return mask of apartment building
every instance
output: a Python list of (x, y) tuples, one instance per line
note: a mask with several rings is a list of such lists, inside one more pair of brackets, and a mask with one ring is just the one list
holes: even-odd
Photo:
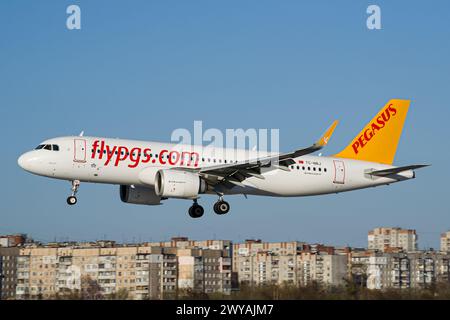
[(336, 286), (344, 284), (345, 279), (348, 277), (347, 270), (347, 255), (341, 255), (321, 253), (302, 252), (298, 257), (298, 269), (297, 273), (299, 279), (298, 283), (303, 286), (310, 284), (314, 281), (322, 284)]
[(15, 247), (0, 247), (0, 299), (13, 299), (15, 296), (15, 291), (17, 284), (17, 259), (19, 255), (19, 248)]
[(126, 292), (129, 298), (138, 299), (158, 299), (174, 297), (178, 294), (178, 287), (196, 292), (229, 294), (231, 290), (232, 271), (231, 242), (222, 240), (200, 241), (186, 241), (180, 243), (172, 242), (177, 247), (171, 247), (167, 244), (157, 247), (146, 244), (134, 245), (121, 245), (108, 241), (101, 241), (93, 243), (53, 243), (45, 245), (31, 244), (22, 247), (0, 248), (0, 275), (7, 275), (1, 278), (2, 297), (15, 297), (19, 299), (34, 299), (49, 298), (61, 295), (77, 293), (86, 298), (95, 299), (105, 296), (117, 295)]
[(152, 251), (148, 258), (149, 258), (149, 284), (148, 297), (151, 299), (167, 299), (176, 297), (177, 293), (178, 283), (177, 285), (178, 275), (177, 249), (173, 248), (164, 248), (152, 247)]
[(242, 244), (235, 244), (233, 251), (233, 269), (238, 275), (238, 282), (250, 285), (274, 284), (307, 285), (314, 281), (329, 285), (338, 285), (343, 283), (343, 279), (347, 277), (347, 263), (348, 259), (346, 254), (335, 254), (334, 248), (317, 244), (311, 245), (299, 242), (289, 242), (267, 243), (257, 240), (248, 240)]
[(357, 284), (371, 289), (402, 288), (423, 288), (438, 282), (450, 282), (450, 253), (442, 251), (408, 251), (404, 248), (415, 247), (414, 231), (397, 229), (388, 231), (384, 228), (372, 230), (372, 249), (324, 246), (320, 244), (309, 244), (295, 241), (270, 243), (259, 240), (248, 240), (243, 243), (232, 244), (229, 240), (214, 240), (196, 241), (183, 237), (173, 238), (169, 241), (119, 245), (112, 241), (51, 243), (44, 245), (38, 243), (24, 242), (12, 247), (0, 247), (0, 298), (5, 299), (29, 299), (52, 298), (58, 295), (80, 295), (86, 299), (99, 299), (106, 296), (136, 299), (169, 299), (188, 294), (228, 294), (240, 284), (255, 286), (267, 284), (304, 286), (316, 282), (331, 286), (344, 284), (345, 279), (351, 279)]
[(262, 251), (251, 254), (244, 255), (242, 254), (235, 257), (234, 262), (237, 267), (236, 271), (238, 276), (238, 281), (241, 283), (253, 285), (270, 284), (281, 284), (288, 283), (293, 285), (297, 284), (296, 269), (296, 255), (292, 254), (284, 255), (278, 255), (271, 252)]
[(396, 252), (385, 252), (369, 251), (352, 255), (352, 273), (357, 277), (359, 272), (365, 275), (366, 281), (365, 285), (370, 289), (380, 289), (395, 288), (399, 289), (410, 288), (423, 288), (438, 282), (449, 282), (450, 259), (450, 255), (436, 252), (413, 252), (407, 253), (399, 250)]
[(178, 249), (177, 253), (179, 270), (178, 277), (178, 287), (182, 290), (191, 290), (198, 293), (218, 293), (229, 294), (232, 288), (231, 283), (232, 277), (231, 260), (226, 251), (221, 250), (203, 249)]
[(392, 248), (400, 248), (404, 250), (409, 252), (413, 251), (417, 251), (417, 243), (418, 237), (415, 230), (408, 229), (394, 228), (388, 228), (383, 227), (379, 228), (376, 228), (368, 232), (368, 249), (377, 250), (384, 252)]
[(450, 231), (448, 231), (446, 232), (441, 234), (440, 241), (440, 249), (443, 253), (444, 252), (450, 253)]
[(301, 249), (304, 244), (296, 241), (286, 242), (264, 242), (260, 240), (252, 240), (247, 240), (243, 243), (233, 244), (233, 270), (237, 275), (237, 281), (241, 283), (256, 285), (267, 283), (280, 284), (284, 282), (296, 284), (297, 280), (295, 274), (295, 268), (297, 251)]

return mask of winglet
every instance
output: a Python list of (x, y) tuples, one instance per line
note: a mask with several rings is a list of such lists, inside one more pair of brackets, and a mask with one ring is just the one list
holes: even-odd
[(321, 137), (315, 144), (316, 146), (323, 147), (327, 145), (329, 140), (331, 137), (339, 121), (337, 120), (335, 120), (332, 124), (325, 132)]

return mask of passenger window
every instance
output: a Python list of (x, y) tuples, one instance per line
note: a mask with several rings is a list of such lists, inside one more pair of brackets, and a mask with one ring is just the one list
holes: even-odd
[(308, 169), (309, 172), (311, 170), (309, 166)]
[(328, 169), (324, 168), (324, 172), (327, 172), (327, 170)]
[(313, 171), (316, 171), (316, 167), (313, 167)]
[(302, 170), (305, 170), (305, 167), (303, 165)]
[(301, 169), (300, 168), (300, 166), (297, 166), (297, 170)]

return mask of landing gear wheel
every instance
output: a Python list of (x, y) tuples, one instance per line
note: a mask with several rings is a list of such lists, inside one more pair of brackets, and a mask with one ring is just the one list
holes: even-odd
[(77, 198), (74, 196), (69, 196), (67, 199), (67, 204), (70, 205), (75, 205), (77, 202)]
[(190, 207), (188, 212), (190, 217), (195, 218), (200, 218), (204, 213), (204, 209), (203, 207), (199, 205), (194, 203), (191, 207)]
[(220, 200), (215, 203), (213, 208), (215, 213), (219, 215), (222, 215), (228, 213), (230, 209), (230, 206), (228, 202), (221, 200)]
[(77, 202), (76, 194), (80, 185), (80, 181), (78, 180), (74, 180), (70, 183), (72, 183), (72, 189), (71, 187), (72, 192), (71, 197), (70, 195), (67, 199), (67, 204), (70, 205), (75, 205)]

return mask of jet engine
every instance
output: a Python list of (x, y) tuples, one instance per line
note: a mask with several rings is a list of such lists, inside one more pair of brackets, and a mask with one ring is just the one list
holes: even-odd
[(152, 205), (159, 205), (161, 201), (161, 197), (156, 194), (154, 188), (141, 187), (137, 186), (133, 187), (125, 185), (120, 185), (120, 198), (122, 202), (135, 204)]
[(199, 174), (180, 170), (163, 170), (165, 169), (157, 171), (155, 179), (155, 192), (157, 196), (170, 198), (193, 199), (197, 198), (198, 194), (205, 193), (207, 190), (207, 185), (206, 181), (200, 178)]

